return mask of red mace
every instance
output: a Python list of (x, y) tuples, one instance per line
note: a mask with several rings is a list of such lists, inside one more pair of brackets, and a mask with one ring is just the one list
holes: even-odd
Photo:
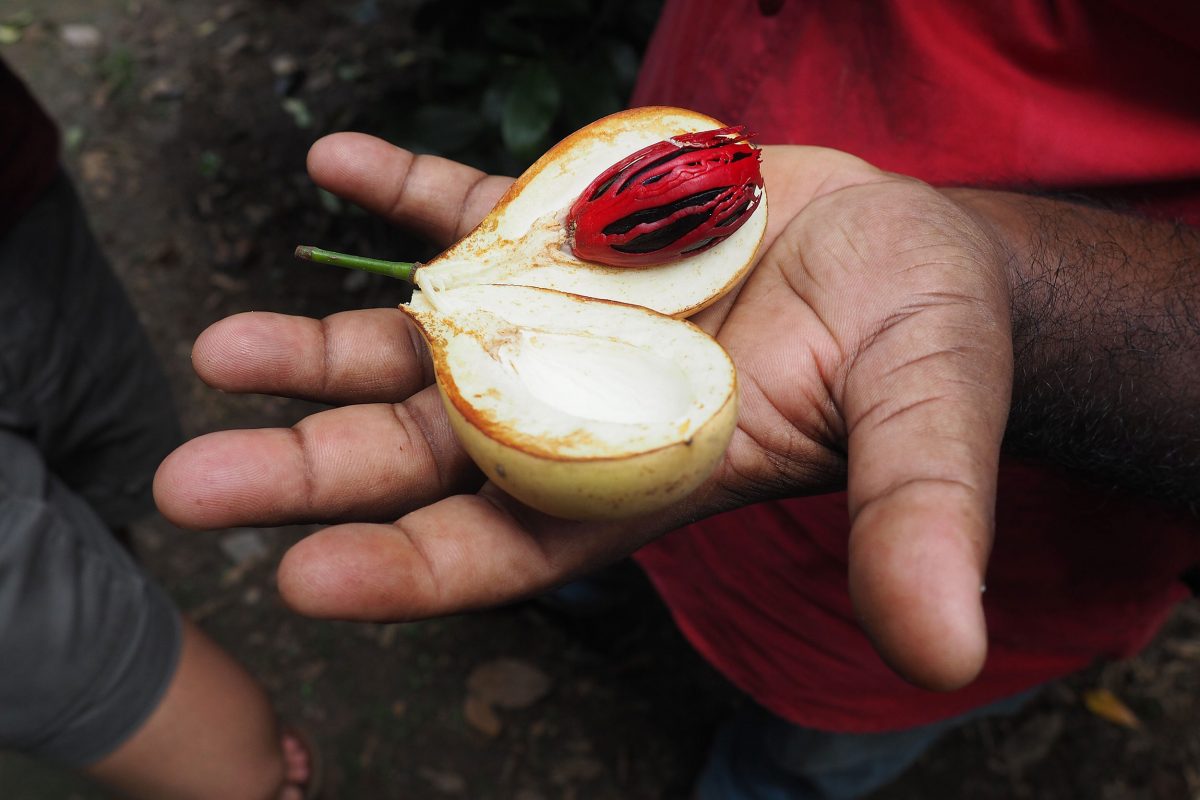
[(567, 224), (572, 251), (580, 259), (614, 266), (643, 267), (665, 263), (706, 250), (731, 235), (750, 217), (762, 198), (761, 153), (751, 143), (743, 125), (676, 136), (639, 150), (600, 174), (570, 207)]

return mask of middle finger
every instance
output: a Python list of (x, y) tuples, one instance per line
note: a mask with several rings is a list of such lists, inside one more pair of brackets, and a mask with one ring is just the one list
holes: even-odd
[(247, 312), (219, 321), (204, 331), (193, 346), (193, 366), (200, 377), (212, 387), (233, 392), (257, 392), (309, 399), (332, 404), (395, 402), (413, 394), (434, 381), (430, 362), (419, 333), (403, 312), (392, 307), (341, 312), (321, 320), (266, 312)]

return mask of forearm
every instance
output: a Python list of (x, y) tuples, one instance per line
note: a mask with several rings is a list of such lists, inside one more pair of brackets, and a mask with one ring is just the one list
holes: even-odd
[(1193, 507), (1200, 503), (1200, 234), (1194, 228), (1045, 198), (969, 190), (951, 190), (950, 195), (986, 218), (996, 231), (1006, 258), (1013, 310), (1015, 368), (1012, 409), (1005, 443), (1009, 451), (1051, 460), (1112, 484)]

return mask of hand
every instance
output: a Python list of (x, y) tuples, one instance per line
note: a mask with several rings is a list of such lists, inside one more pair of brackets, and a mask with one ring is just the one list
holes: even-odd
[[(622, 556), (682, 523), (750, 502), (848, 487), (852, 518), (849, 586), (865, 628), (886, 660), (902, 675), (927, 688), (954, 688), (975, 677), (987, 652), (980, 591), (990, 545), (997, 465), (1012, 381), (1012, 350), (1004, 254), (986, 222), (925, 184), (882, 172), (847, 154), (814, 148), (768, 147), (764, 159), (771, 220), (760, 262), (740, 290), (693, 318), (728, 349), (739, 369), (742, 417), (726, 457), (711, 480), (684, 504), (637, 523), (575, 523), (554, 519), (525, 508), (482, 480), (449, 431), (420, 338), (399, 310), (346, 311), (321, 321), (263, 313), (237, 315), (209, 327), (194, 345), (194, 366), (205, 381), (221, 390), (301, 396), (342, 406), (310, 416), (291, 429), (219, 432), (190, 441), (165, 460), (155, 481), (162, 513), (180, 525), (199, 528), (346, 520), (309, 537), (288, 551), (279, 569), (280, 593), (299, 612), (322, 617), (404, 620), (493, 605), (537, 593)], [(338, 134), (319, 141), (309, 155), (310, 174), (325, 188), (401, 224), (417, 227), (443, 244), (462, 236), (488, 211), (509, 182), (445, 160), (413, 155), (362, 134)]]

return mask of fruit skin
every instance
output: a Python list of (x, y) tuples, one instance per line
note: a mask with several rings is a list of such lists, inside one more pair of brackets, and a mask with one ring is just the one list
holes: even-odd
[(494, 484), (525, 504), (550, 515), (575, 520), (615, 520), (645, 515), (684, 499), (703, 483), (722, 459), (737, 422), (737, 394), (736, 385), (719, 411), (687, 439), (658, 449), (617, 458), (563, 459), (532, 453), (488, 435), (461, 413), (455, 401), (456, 389), (439, 378), (438, 385), (453, 430), (468, 454)]

